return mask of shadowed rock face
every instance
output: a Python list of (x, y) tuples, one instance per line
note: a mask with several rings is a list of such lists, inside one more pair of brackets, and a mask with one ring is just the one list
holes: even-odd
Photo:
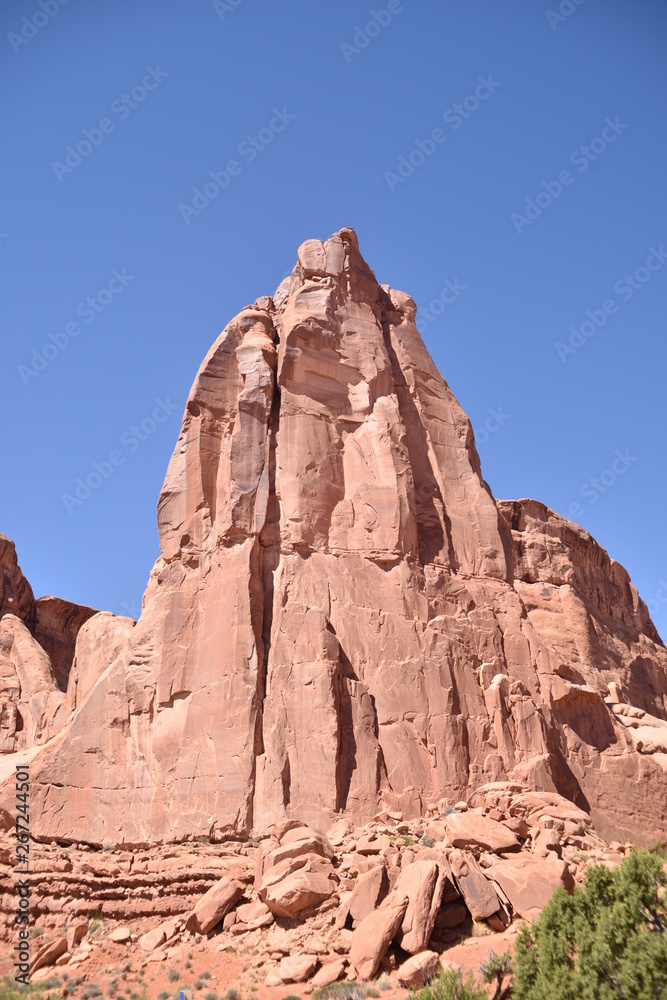
[(139, 623), (98, 614), (82, 627), (68, 690), (69, 721), (31, 763), (34, 833), (41, 837), (135, 844), (217, 833), (259, 831), (290, 815), (321, 826), (343, 809), (360, 823), (385, 806), (416, 816), (428, 801), (463, 798), (485, 782), (515, 779), (535, 788), (559, 792), (590, 811), (603, 837), (667, 838), (667, 653), (626, 573), (582, 530), (532, 500), (496, 502), (482, 477), (471, 426), (433, 363), (415, 327), (416, 304), (405, 294), (379, 285), (347, 228), (324, 243), (310, 239), (299, 250), (299, 263), (273, 296), (259, 299), (230, 322), (206, 356), (193, 385), (158, 505), (161, 556), (151, 574)]

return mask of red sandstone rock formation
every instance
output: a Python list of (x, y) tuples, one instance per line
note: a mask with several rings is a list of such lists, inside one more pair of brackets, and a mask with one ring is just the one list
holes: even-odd
[[(667, 653), (625, 571), (582, 530), (533, 500), (496, 502), (481, 474), (471, 426), (426, 350), (415, 326), (416, 303), (405, 294), (380, 285), (359, 253), (355, 234), (346, 228), (326, 242), (306, 241), (290, 278), (230, 321), (196, 375), (158, 505), (161, 556), (152, 571), (139, 623), (97, 614), (81, 628), (67, 694), (70, 715), (64, 727), (36, 752), (31, 766), (33, 831), (38, 837), (129, 845), (263, 830), (291, 815), (326, 829), (340, 811), (363, 823), (382, 807), (416, 817), (429, 801), (465, 799), (480, 784), (507, 780), (562, 794), (591, 814), (601, 835), (613, 840), (667, 838)], [(26, 588), (16, 581), (8, 587), (15, 603), (26, 604)]]

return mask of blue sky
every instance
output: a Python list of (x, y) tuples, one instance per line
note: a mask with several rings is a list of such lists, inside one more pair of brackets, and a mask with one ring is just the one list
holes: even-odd
[[(423, 339), (476, 428), (485, 477), (498, 498), (534, 496), (582, 524), (628, 569), (663, 635), (667, 630), (667, 564), (664, 370), (667, 291), (667, 189), (664, 181), (667, 9), (655, 2), (613, 0), (437, 3), (424, 0), (318, 3), (253, 0), (113, 0), (4, 0), (0, 14), (1, 69), (5, 136), (0, 227), (4, 328), (0, 392), (3, 444), (0, 531), (13, 538), (33, 589), (135, 616), (157, 549), (155, 507), (190, 385), (207, 349), (232, 315), (260, 294), (270, 294), (295, 261), (298, 244), (351, 224), (378, 279), (408, 292), (417, 300)], [(108, 475), (80, 506), (62, 502), (98, 463)]]

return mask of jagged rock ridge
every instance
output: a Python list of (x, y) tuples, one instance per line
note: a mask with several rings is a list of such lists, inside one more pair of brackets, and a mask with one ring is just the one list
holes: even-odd
[(259, 831), (290, 815), (321, 826), (342, 810), (361, 823), (383, 806), (418, 816), (427, 801), (457, 800), (487, 781), (513, 779), (562, 794), (591, 812), (602, 837), (667, 838), (667, 653), (626, 573), (582, 530), (533, 500), (496, 502), (482, 477), (471, 426), (428, 354), (415, 327), (416, 304), (405, 294), (380, 285), (359, 252), (355, 234), (347, 228), (324, 243), (309, 239), (299, 250), (299, 263), (273, 296), (259, 299), (230, 322), (206, 356), (193, 386), (158, 505), (161, 556), (151, 574), (139, 623), (97, 614), (81, 627), (68, 687), (69, 721), (32, 759), (35, 834), (47, 838), (130, 844)]

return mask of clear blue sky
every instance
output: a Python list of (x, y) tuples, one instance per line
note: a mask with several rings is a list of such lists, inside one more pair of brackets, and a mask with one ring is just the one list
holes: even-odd
[[(584, 0), (516, 2), (336, 1), (212, 0), (68, 0), (5, 0), (0, 11), (4, 134), (0, 251), (3, 281), (4, 331), (0, 391), (3, 446), (0, 530), (16, 541), (22, 566), (38, 595), (49, 593), (119, 612), (136, 609), (158, 550), (154, 509), (190, 385), (208, 347), (231, 316), (260, 294), (270, 294), (293, 265), (298, 244), (351, 224), (378, 279), (408, 292), (417, 300), (426, 345), (477, 429), (484, 474), (498, 498), (533, 496), (582, 523), (628, 569), (664, 636), (667, 629), (667, 535), (665, 528), (665, 307), (667, 303), (665, 140), (667, 9), (655, 1)], [(86, 501), (68, 511), (62, 498), (115, 452), (118, 465)], [(194, 190), (207, 184), (215, 197), (192, 213)]]

